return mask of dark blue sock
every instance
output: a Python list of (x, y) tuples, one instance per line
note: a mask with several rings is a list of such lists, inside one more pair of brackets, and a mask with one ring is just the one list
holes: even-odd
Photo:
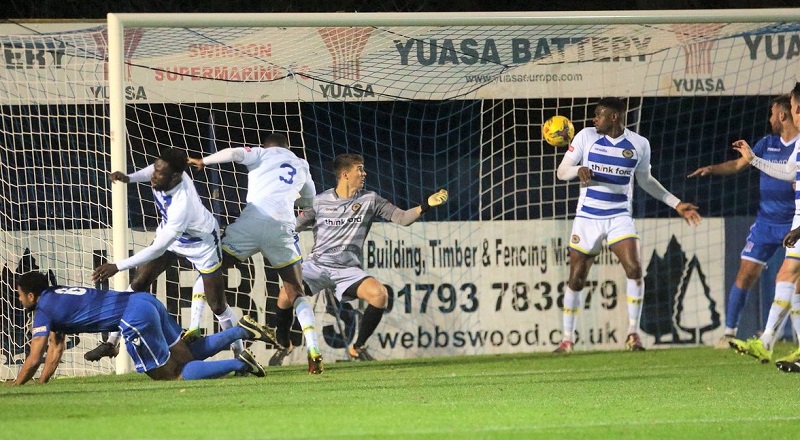
[(193, 343), (189, 344), (189, 348), (195, 360), (202, 360), (212, 356), (229, 347), (231, 343), (239, 339), (247, 339), (249, 335), (248, 332), (238, 325), (233, 327), (199, 339)]
[(246, 371), (248, 367), (246, 363), (238, 359), (225, 359), (227, 360), (207, 361), (190, 361), (182, 368), (182, 376), (184, 380), (188, 380), (209, 379), (221, 377), (235, 371)]
[(747, 297), (749, 293), (749, 290), (740, 289), (735, 283), (731, 288), (728, 300), (728, 304), (726, 310), (726, 327), (731, 328), (737, 328), (739, 319), (746, 302)]

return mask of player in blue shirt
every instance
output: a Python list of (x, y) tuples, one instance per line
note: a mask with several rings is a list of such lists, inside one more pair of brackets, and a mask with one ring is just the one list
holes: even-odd
[[(735, 338), (738, 323), (749, 292), (760, 276), (767, 262), (776, 251), (783, 248), (782, 241), (791, 228), (795, 207), (795, 196), (792, 183), (780, 180), (761, 172), (759, 185), (760, 191), (760, 199), (758, 212), (742, 250), (740, 266), (734, 283), (731, 287), (726, 308), (725, 335), (716, 343), (716, 348), (729, 348), (730, 341)], [(771, 104), (769, 122), (773, 134), (763, 137), (753, 148), (753, 154), (769, 162), (785, 164), (794, 150), (798, 137), (798, 130), (792, 123), (790, 98), (787, 94), (774, 99)], [(688, 177), (715, 175), (733, 175), (749, 167), (749, 161), (743, 157), (722, 163), (706, 166), (691, 173)], [(777, 323), (778, 328), (782, 328), (787, 315), (783, 314)]]
[(45, 274), (35, 271), (23, 274), (17, 281), (17, 294), (22, 305), (29, 311), (35, 311), (29, 354), (15, 380), (6, 384), (11, 386), (24, 384), (34, 376), (47, 352), (44, 368), (39, 378), (39, 383), (47, 383), (56, 370), (64, 350), (66, 334), (109, 332), (120, 330), (126, 342), (126, 347), (138, 370), (155, 380), (191, 380), (221, 377), (232, 372), (248, 372), (262, 378), (265, 374), (250, 350), (245, 350), (232, 360), (202, 361), (224, 349), (237, 339), (259, 340), (274, 343), (274, 333), (246, 316), (239, 321), (239, 325), (189, 343), (181, 338), (182, 328), (168, 313), (162, 303), (149, 293), (105, 290), (81, 287), (51, 286)]

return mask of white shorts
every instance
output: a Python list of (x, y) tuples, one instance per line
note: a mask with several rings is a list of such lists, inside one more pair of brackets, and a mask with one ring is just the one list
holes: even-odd
[(216, 271), (222, 264), (222, 256), (219, 237), (219, 232), (216, 228), (213, 232), (202, 237), (186, 239), (180, 239), (172, 244), (167, 250), (185, 258), (191, 262), (196, 270), (202, 274), (207, 274)]
[[(785, 258), (789, 258), (796, 259), (800, 260), (800, 240), (791, 248), (786, 248)], [(793, 230), (800, 226), (800, 218), (796, 215), (793, 219), (791, 230)]]
[(226, 228), (222, 241), (222, 249), (242, 261), (259, 252), (263, 254), (274, 269), (289, 266), (302, 259), (302, 255), (299, 245), (299, 238), (294, 228), (295, 222), (288, 222), (261, 215), (248, 205), (236, 220)]
[(570, 248), (587, 255), (595, 255), (600, 253), (604, 239), (609, 246), (626, 239), (633, 238), (639, 238), (632, 217), (626, 215), (605, 219), (593, 219), (582, 217), (578, 217), (574, 218), (572, 233), (569, 246)]
[[(326, 289), (335, 290), (335, 297), (342, 302), (345, 291), (357, 282), (371, 276), (358, 267), (333, 268), (320, 265), (310, 260), (305, 260), (302, 265), (303, 275), (303, 279), (309, 286), (314, 295)], [(345, 299), (345, 301), (355, 299), (355, 297)]]

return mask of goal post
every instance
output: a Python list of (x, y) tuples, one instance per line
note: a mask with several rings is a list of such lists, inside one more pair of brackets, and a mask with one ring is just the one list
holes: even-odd
[[(111, 185), (106, 176), (113, 171), (132, 171), (153, 162), (164, 145), (185, 149), (193, 158), (235, 146), (256, 146), (265, 131), (287, 132), (293, 150), (309, 161), (318, 192), (335, 186), (330, 164), (338, 153), (356, 153), (365, 157), (367, 187), (405, 210), (440, 188), (447, 188), (451, 199), (408, 228), (378, 221), (365, 243), (363, 268), (389, 288), (390, 307), (368, 345), (378, 358), (551, 351), (560, 339), (562, 295), (569, 268), (566, 252), (579, 189), (577, 183), (557, 181), (555, 170), (565, 151), (542, 143), (541, 124), (555, 113), (570, 117), (577, 131), (591, 125), (595, 105), (602, 96), (623, 96), (628, 102), (627, 126), (651, 140), (653, 174), (679, 198), (698, 204), (705, 219), (699, 229), (686, 226), (667, 208), (636, 187), (632, 208), (640, 236), (646, 289), (641, 333), (648, 348), (713, 343), (721, 334), (725, 300), (738, 260), (746, 228), (757, 209), (757, 173), (687, 180), (693, 169), (734, 158), (729, 144), (740, 137), (753, 144), (766, 133), (770, 99), (789, 90), (800, 77), (800, 8), (702, 11), (300, 14), (109, 14), (107, 23), (0, 25), (0, 38), (6, 63), (0, 80), (1, 118), (0, 197), (3, 204), (2, 247), (9, 270), (29, 268), (29, 255), (64, 284), (85, 284), (98, 261), (122, 259), (150, 243), (159, 220), (147, 184)], [(579, 350), (621, 349), (627, 325), (624, 273), (612, 253), (604, 248), (592, 270), (579, 317)], [(228, 303), (263, 323), (271, 321), (279, 281), (261, 257), (255, 257), (228, 272)], [(190, 171), (202, 200), (224, 227), (236, 218), (245, 200), (247, 171), (235, 164)], [(364, 303), (334, 304), (319, 294), (312, 298), (326, 360), (347, 359), (345, 347), (353, 342)], [(186, 328), (195, 272), (182, 260), (158, 279), (152, 291)], [(0, 333), (13, 349), (0, 360), (22, 360), (20, 311), (8, 297), (0, 297)], [(98, 342), (90, 335), (77, 343), (61, 375), (108, 373), (110, 364), (84, 364), (80, 355)], [(119, 273), (110, 286), (125, 290), (128, 274)], [(264, 363), (273, 351), (256, 344), (256, 356)], [(212, 316), (202, 318), (206, 333), (218, 331)], [(311, 251), (311, 234), (299, 234), (304, 253)], [(124, 373), (131, 365), (122, 358), (111, 368)], [(303, 350), (295, 350), (289, 362), (304, 363)], [(3, 377), (14, 376), (14, 364), (0, 368)], [(10, 274), (2, 288), (11, 288)]]

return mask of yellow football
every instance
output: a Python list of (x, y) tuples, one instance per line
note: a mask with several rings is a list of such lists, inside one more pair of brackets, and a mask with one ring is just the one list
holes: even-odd
[(555, 147), (565, 147), (569, 145), (574, 136), (575, 132), (572, 122), (566, 117), (560, 115), (556, 115), (546, 120), (542, 127), (542, 136), (545, 142)]

